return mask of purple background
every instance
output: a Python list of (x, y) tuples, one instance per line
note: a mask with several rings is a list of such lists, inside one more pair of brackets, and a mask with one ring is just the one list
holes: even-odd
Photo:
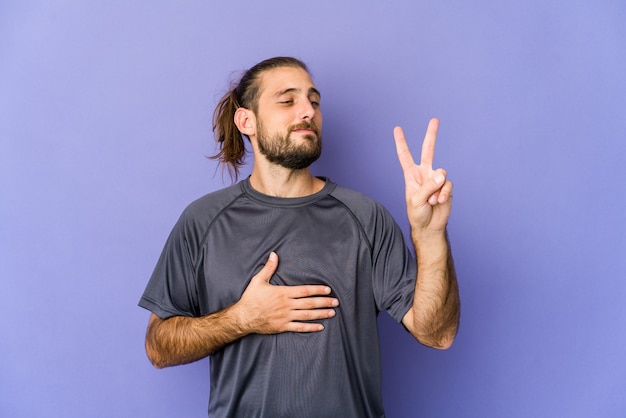
[(385, 314), (381, 315), (385, 401), (389, 417), (626, 417), (626, 196), (626, 3), (622, 0), (529, 0), (521, 2), (477, 1), (272, 1), (40, 1), (4, 0), (0, 5), (0, 413), (4, 417), (206, 417), (209, 381), (206, 361), (161, 371), (153, 369), (144, 355), (143, 340), (148, 313), (136, 306), (169, 231), (187, 202), (225, 185), (208, 155), (214, 152), (210, 119), (215, 104), (236, 72), (272, 55), (294, 55), (308, 62), (323, 96), (325, 151), (314, 172), (364, 192), (385, 204), (407, 232), (402, 179), (393, 144), (392, 127), (403, 125), (416, 155), (429, 117), (442, 119), (435, 163), (446, 168), (455, 184), (455, 205), (449, 227), (459, 274), (463, 308), (461, 330), (452, 349), (443, 353), (421, 347)]

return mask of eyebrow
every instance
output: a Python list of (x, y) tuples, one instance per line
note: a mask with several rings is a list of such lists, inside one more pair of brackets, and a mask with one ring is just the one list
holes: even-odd
[[(279, 97), (285, 94), (292, 93), (297, 93), (301, 91), (301, 89), (295, 88), (288, 88), (283, 90), (279, 91), (273, 96), (278, 97)], [(321, 94), (316, 88), (312, 87), (308, 89), (308, 95), (314, 94), (320, 97), (321, 99)]]

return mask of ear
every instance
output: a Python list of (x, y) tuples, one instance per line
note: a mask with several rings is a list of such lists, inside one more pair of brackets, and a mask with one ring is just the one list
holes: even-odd
[(256, 133), (256, 118), (254, 112), (246, 108), (240, 107), (236, 110), (234, 117), (234, 122), (237, 127), (241, 133), (249, 137)]

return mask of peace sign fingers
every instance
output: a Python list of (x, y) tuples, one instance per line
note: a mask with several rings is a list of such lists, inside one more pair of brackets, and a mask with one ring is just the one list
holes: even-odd
[(410, 177), (420, 185), (433, 176), (433, 171), (432, 167), (439, 124), (439, 120), (435, 118), (430, 120), (422, 145), (420, 165), (416, 165), (411, 153), (402, 128), (398, 126), (394, 128), (394, 136), (398, 158), (406, 178)]

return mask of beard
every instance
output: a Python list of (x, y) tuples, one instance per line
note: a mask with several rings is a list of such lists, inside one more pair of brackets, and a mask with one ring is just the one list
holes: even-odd
[[(263, 155), (271, 162), (286, 168), (294, 170), (300, 170), (308, 167), (320, 157), (322, 148), (322, 142), (321, 133), (315, 124), (306, 122), (290, 126), (287, 130), (286, 136), (276, 132), (272, 135), (267, 133), (261, 123), (258, 122), (257, 134), (259, 151)], [(291, 138), (291, 133), (298, 129), (313, 129), (316, 135), (306, 134), (301, 144), (296, 144)]]

